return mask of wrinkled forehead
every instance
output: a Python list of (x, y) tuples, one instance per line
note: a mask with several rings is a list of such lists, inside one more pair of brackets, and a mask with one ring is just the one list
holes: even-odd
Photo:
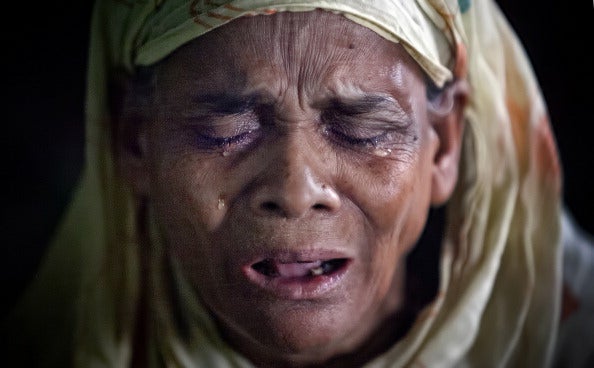
[(298, 83), (298, 79), (307, 74), (309, 80), (332, 79), (347, 83), (353, 76), (344, 73), (356, 73), (358, 79), (370, 80), (379, 73), (397, 78), (405, 69), (416, 77), (422, 78), (423, 73), (417, 63), (400, 44), (389, 41), (369, 29), (350, 20), (342, 15), (322, 10), (305, 12), (283, 12), (272, 15), (258, 15), (236, 19), (191, 41), (174, 52), (161, 64), (160, 73), (161, 78), (182, 79), (189, 83), (200, 83), (200, 79), (209, 86), (195, 86), (199, 88), (212, 87), (217, 84), (224, 86), (257, 83), (249, 78), (258, 78), (262, 81), (288, 78), (287, 83)]
[(278, 51), (296, 50), (302, 53), (311, 52), (313, 47), (323, 45), (355, 48), (363, 43), (377, 46), (382, 40), (386, 44), (390, 43), (378, 36), (375, 32), (352, 21), (342, 15), (323, 10), (316, 10), (304, 12), (281, 12), (270, 15), (245, 16), (234, 20), (197, 38), (206, 52), (212, 52), (213, 48), (222, 50), (241, 47), (245, 51), (257, 53), (267, 51), (260, 48), (264, 43), (279, 48)]
[(113, 1), (103, 3), (96, 24), (96, 31), (105, 36), (100, 39), (108, 41), (103, 50), (107, 53), (108, 61), (114, 66), (133, 73), (136, 68), (154, 65), (191, 40), (209, 33), (230, 22), (245, 17), (291, 12), (309, 12), (319, 9), (339, 14), (373, 31), (392, 42), (401, 44), (423, 68), (437, 86), (441, 87), (455, 76), (461, 77), (465, 76), (464, 59), (458, 60), (459, 55), (464, 56), (464, 48), (461, 42), (459, 10), (456, 0), (422, 1), (347, 0), (335, 1), (305, 0), (234, 0), (204, 1), (172, 0), (168, 1), (117, 2)]

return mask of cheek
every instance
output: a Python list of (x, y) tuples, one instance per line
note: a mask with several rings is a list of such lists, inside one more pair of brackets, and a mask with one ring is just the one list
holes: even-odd
[(352, 196), (353, 200), (366, 216), (369, 226), (370, 237), (372, 237), (370, 244), (375, 244), (373, 249), (369, 249), (369, 259), (376, 270), (394, 266), (413, 246), (423, 230), (430, 204), (431, 182), (431, 158), (420, 148), (417, 153), (410, 155), (406, 160), (388, 159), (374, 159), (367, 162), (365, 169), (357, 168), (358, 175), (351, 175), (351, 180), (358, 181), (351, 184)]
[(185, 155), (181, 154), (171, 155), (164, 154), (155, 156), (151, 161), (151, 185), (150, 200), (155, 212), (157, 222), (166, 243), (173, 256), (179, 260), (185, 270), (193, 270), (188, 277), (201, 279), (204, 275), (194, 274), (198, 272), (205, 272), (210, 266), (201, 263), (206, 259), (214, 259), (211, 254), (214, 248), (209, 246), (214, 240), (212, 235), (223, 223), (227, 209), (225, 201), (225, 188), (226, 178), (218, 171), (213, 169), (213, 161), (190, 154)]
[(220, 183), (216, 175), (209, 174), (208, 167), (198, 160), (190, 158), (183, 158), (174, 161), (164, 160), (155, 162), (152, 170), (153, 174), (151, 178), (151, 199), (163, 221), (172, 225), (179, 226), (184, 223), (204, 232), (214, 229), (222, 219), (224, 211), (219, 210), (219, 191)]
[(220, 242), (219, 229), (224, 225), (230, 201), (225, 194), (233, 184), (227, 180), (227, 170), (214, 158), (197, 157), (193, 155), (178, 155), (171, 159), (165, 155), (153, 161), (151, 181), (151, 201), (154, 207), (155, 215), (168, 250), (181, 266), (182, 271), (201, 295), (219, 295), (211, 287), (226, 283), (229, 276), (222, 272), (228, 268), (224, 263), (226, 258), (219, 255), (220, 247), (212, 246)]
[[(400, 284), (403, 270), (405, 257), (415, 244), (424, 228), (430, 204), (430, 179), (429, 168), (420, 163), (424, 160), (420, 159), (413, 164), (401, 165), (394, 171), (394, 163), (386, 162), (378, 165), (383, 167), (384, 173), (392, 173), (384, 176), (382, 180), (376, 180), (376, 184), (367, 188), (373, 187), (375, 194), (374, 198), (368, 198), (366, 212), (373, 215), (368, 216), (372, 225), (374, 239), (370, 243), (375, 245), (369, 252), (369, 274), (379, 296), (388, 295), (390, 289)], [(393, 303), (400, 303), (399, 299), (393, 295)]]

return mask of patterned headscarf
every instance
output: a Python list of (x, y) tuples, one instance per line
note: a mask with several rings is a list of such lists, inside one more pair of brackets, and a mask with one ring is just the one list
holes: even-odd
[[(561, 175), (546, 108), (528, 60), (517, 38), (492, 0), (283, 0), (98, 0), (94, 8), (88, 73), (86, 167), (75, 197), (50, 248), (40, 273), (13, 315), (14, 325), (33, 347), (48, 365), (64, 356), (83, 367), (121, 367), (129, 365), (133, 348), (133, 334), (141, 295), (151, 302), (145, 327), (151, 337), (147, 346), (149, 366), (216, 367), (251, 367), (250, 363), (228, 347), (178, 271), (172, 270), (182, 296), (180, 311), (174, 312), (161, 290), (163, 272), (158, 238), (142, 220), (130, 191), (116, 172), (112, 124), (108, 109), (108, 86), (111, 72), (122, 68), (133, 74), (139, 66), (153, 65), (184, 44), (217, 27), (241, 16), (322, 9), (338, 13), (394, 42), (402, 44), (438, 88), (455, 79), (467, 79), (471, 88), (469, 104), (465, 112), (466, 128), (458, 186), (447, 206), (448, 216), (440, 266), (440, 285), (437, 297), (423, 309), (406, 336), (386, 352), (369, 363), (369, 367), (516, 366), (541, 367), (550, 364), (559, 316), (560, 264), (559, 229)], [(178, 312), (190, 331), (182, 336), (171, 317)]]

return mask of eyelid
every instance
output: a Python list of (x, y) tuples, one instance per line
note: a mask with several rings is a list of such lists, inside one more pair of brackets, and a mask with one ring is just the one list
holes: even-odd
[(235, 126), (239, 129), (243, 127), (251, 127), (251, 129), (259, 128), (261, 124), (259, 116), (252, 110), (241, 113), (229, 114), (224, 114), (200, 111), (193, 110), (195, 111), (187, 111), (181, 114), (182, 116), (182, 123), (186, 125), (201, 127), (204, 129), (215, 129), (218, 127), (222, 128), (231, 126)]
[(322, 118), (323, 122), (344, 129), (364, 129), (369, 130), (400, 131), (404, 132), (409, 128), (411, 124), (408, 119), (404, 121), (395, 117), (390, 114), (389, 116), (381, 116), (375, 113), (370, 113), (355, 115), (343, 115), (335, 113), (327, 113)]
[(410, 123), (397, 120), (391, 115), (372, 113), (359, 114), (356, 116), (351, 116), (340, 114), (334, 111), (327, 112), (322, 116), (323, 130), (329, 139), (338, 145), (350, 149), (363, 152), (370, 152), (377, 149), (384, 150), (388, 152), (395, 149), (405, 141), (406, 137), (410, 135)]
[(217, 152), (215, 151), (231, 152), (244, 149), (251, 146), (262, 137), (262, 132), (260, 126), (252, 127), (246, 126), (244, 127), (236, 127), (233, 131), (222, 134), (216, 132), (216, 129), (205, 129), (201, 127), (196, 127), (193, 130), (193, 135), (196, 149), (210, 151)]
[(217, 151), (230, 152), (248, 147), (260, 137), (261, 123), (257, 114), (252, 110), (241, 113), (231, 113), (231, 114), (212, 112), (207, 112), (193, 109), (184, 112), (183, 124), (191, 130), (195, 147), (200, 150), (215, 152)]

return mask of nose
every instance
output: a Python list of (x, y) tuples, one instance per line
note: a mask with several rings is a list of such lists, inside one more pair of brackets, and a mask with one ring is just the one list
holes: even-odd
[(258, 216), (271, 217), (298, 218), (306, 216), (311, 213), (329, 214), (338, 210), (341, 204), (341, 200), (328, 177), (331, 170), (316, 150), (296, 139), (287, 138), (277, 141), (267, 161), (267, 165), (258, 178), (250, 199), (251, 210)]

